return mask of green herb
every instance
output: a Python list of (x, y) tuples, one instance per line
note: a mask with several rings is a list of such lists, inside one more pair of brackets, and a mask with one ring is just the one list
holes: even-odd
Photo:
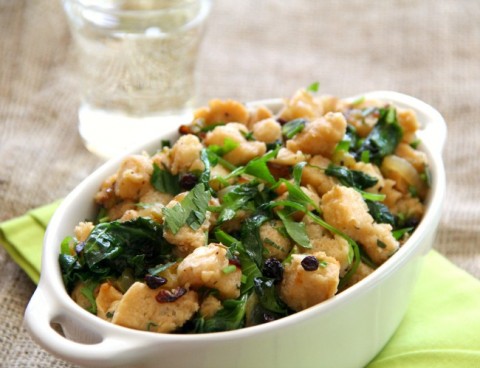
[(285, 210), (281, 210), (277, 212), (279, 217), (282, 221), (288, 234), (296, 243), (304, 248), (308, 248), (308, 249), (312, 248), (310, 241), (306, 232), (305, 223), (301, 222), (297, 222), (289, 218), (288, 214)]
[(220, 214), (217, 220), (219, 224), (234, 218), (238, 210), (243, 209), (247, 206), (247, 203), (253, 200), (259, 193), (258, 183), (253, 182), (249, 182), (249, 183), (234, 185), (226, 188), (226, 194), (224, 194), (222, 198), (222, 202)]
[(288, 122), (284, 125), (282, 127), (282, 134), (288, 139), (294, 138), (293, 137), (297, 134), (304, 130), (307, 120), (302, 118), (298, 118), (300, 119), (295, 119)]
[(242, 244), (244, 245), (246, 252), (249, 256), (256, 264), (259, 268), (262, 264), (263, 260), (262, 253), (263, 255), (263, 244), (260, 238), (259, 229), (263, 223), (264, 223), (270, 219), (265, 213), (261, 212), (257, 212), (245, 220), (242, 225), (241, 230), (241, 234)]
[(380, 248), (385, 249), (387, 246), (384, 242), (379, 239), (377, 239), (377, 246)]
[(199, 183), (189, 192), (182, 201), (171, 208), (163, 207), (164, 221), (165, 226), (174, 234), (178, 232), (180, 228), (186, 224), (190, 226), (193, 230), (198, 230), (205, 220), (208, 203), (210, 199), (210, 191), (205, 190), (205, 186), (203, 183)]
[(336, 178), (345, 186), (357, 188), (361, 190), (369, 188), (375, 185), (378, 181), (378, 179), (367, 174), (361, 171), (351, 170), (343, 166), (338, 166), (333, 164), (329, 164), (329, 166), (325, 170), (325, 174)]
[(166, 263), (157, 265), (153, 267), (148, 269), (148, 273), (152, 275), (157, 275), (166, 270), (177, 263), (178, 262), (168, 262)]
[(256, 277), (254, 280), (254, 290), (258, 297), (259, 303), (263, 308), (269, 311), (282, 315), (288, 315), (288, 310), (286, 306), (277, 295), (277, 289), (275, 286), (275, 280), (270, 278), (265, 277)]
[(377, 122), (356, 153), (357, 157), (361, 157), (364, 151), (369, 151), (370, 161), (379, 166), (384, 157), (393, 153), (403, 137), (403, 131), (397, 120), (396, 110), (392, 107), (388, 108), (383, 108), (379, 109), (380, 116)]
[(386, 196), (385, 194), (375, 193), (366, 192), (355, 188), (355, 190), (356, 190), (362, 195), (363, 199), (373, 201), (380, 201), (380, 202), (385, 200)]
[(348, 152), (350, 148), (350, 142), (346, 140), (341, 140), (336, 146), (334, 151), (337, 152), (341, 151)]
[(418, 189), (414, 186), (410, 185), (409, 187), (408, 185), (408, 191), (413, 198), (418, 197)]
[(113, 312), (107, 312), (106, 315), (106, 317), (110, 319), (113, 318), (114, 314)]
[(203, 333), (234, 330), (244, 326), (247, 299), (248, 295), (244, 294), (238, 299), (228, 299), (223, 302), (223, 308), (218, 311), (215, 315), (210, 318), (203, 318), (201, 317), (196, 320), (195, 332), (199, 333)]
[(244, 168), (245, 173), (253, 176), (263, 180), (271, 184), (275, 184), (276, 181), (270, 172), (266, 162), (276, 157), (280, 149), (280, 146), (278, 146), (273, 150), (268, 152), (261, 157), (255, 158), (248, 163)]
[(161, 140), (161, 147), (162, 149), (166, 147), (171, 147), (171, 143), (170, 140)]
[(406, 233), (409, 233), (413, 231), (414, 229), (414, 227), (407, 227), (405, 228), (397, 229), (393, 231), (392, 230), (392, 235), (396, 240), (400, 240)]
[(96, 217), (96, 224), (104, 222), (109, 222), (108, 211), (105, 207), (100, 207), (99, 211)]
[(380, 202), (376, 201), (366, 200), (367, 207), (369, 212), (373, 218), (376, 223), (384, 223), (389, 224), (393, 227), (395, 227), (396, 222), (394, 217), (389, 210), (387, 206)]
[(307, 164), (307, 162), (301, 162), (299, 163), (298, 163), (294, 166), (292, 176), (294, 180), (294, 183), (298, 186), (300, 186), (303, 169)]
[(420, 139), (416, 139), (410, 143), (410, 145), (413, 149), (417, 149), (420, 144), (421, 144), (421, 140)]
[(149, 321), (146, 326), (146, 331), (151, 331), (151, 328), (154, 327), (158, 327), (158, 324), (155, 323), (151, 321)]
[(360, 160), (365, 163), (370, 163), (370, 151), (366, 151), (368, 150), (364, 151), (361, 154)]
[(352, 102), (351, 104), (354, 106), (356, 106), (362, 104), (365, 100), (365, 96), (361, 96), (359, 97), (353, 101)]
[(229, 265), (225, 267), (222, 270), (223, 273), (226, 274), (232, 273), (236, 271), (237, 269), (238, 268), (234, 265)]
[(153, 171), (150, 182), (155, 189), (160, 192), (175, 195), (180, 193), (181, 189), (179, 183), (179, 179), (178, 175), (172, 175), (169, 171), (162, 169), (155, 163), (153, 165)]
[(320, 84), (318, 81), (316, 81), (309, 85), (306, 89), (306, 91), (313, 93), (314, 93), (318, 92)]
[(224, 139), (224, 142), (222, 146), (214, 145), (209, 145), (208, 150), (220, 156), (223, 156), (228, 153), (232, 151), (239, 146), (239, 143), (231, 138), (228, 137)]
[(319, 263), (319, 267), (326, 268), (328, 266), (328, 262), (324, 261), (325, 260), (320, 260)]
[(86, 309), (93, 314), (97, 314), (97, 306), (95, 297), (94, 292), (98, 285), (98, 282), (91, 281), (87, 281), (83, 286), (80, 291), (83, 296), (87, 299), (90, 305), (91, 306)]

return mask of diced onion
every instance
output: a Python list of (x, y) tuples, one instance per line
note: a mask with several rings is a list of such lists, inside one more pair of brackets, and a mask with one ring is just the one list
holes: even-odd
[(426, 185), (421, 179), (417, 171), (407, 160), (395, 155), (389, 155), (384, 158), (381, 167), (382, 174), (386, 177), (395, 180), (397, 183), (397, 188), (404, 193), (408, 192), (410, 187), (415, 188), (420, 198), (422, 199), (426, 196), (427, 189)]

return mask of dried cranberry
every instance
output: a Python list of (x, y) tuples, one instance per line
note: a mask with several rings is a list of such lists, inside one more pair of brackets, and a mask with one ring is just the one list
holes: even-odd
[(187, 172), (181, 176), (179, 181), (181, 188), (182, 188), (186, 190), (191, 190), (197, 184), (198, 180), (197, 176), (192, 173)]
[(177, 287), (177, 288), (170, 290), (163, 289), (159, 291), (159, 292), (156, 296), (156, 301), (160, 303), (167, 303), (174, 302), (181, 297), (186, 294), (187, 290), (185, 288), (181, 287)]
[(146, 275), (145, 278), (144, 278), (147, 285), (150, 289), (155, 289), (167, 283), (167, 281), (165, 278), (158, 276), (150, 275)]
[(319, 263), (317, 259), (313, 256), (307, 256), (302, 259), (301, 264), (305, 271), (314, 271), (318, 269), (319, 265)]
[(267, 166), (270, 172), (274, 177), (277, 181), (281, 178), (287, 178), (291, 176), (291, 170), (290, 166), (283, 165), (267, 162)]
[(277, 258), (271, 257), (273, 258), (268, 258), (264, 263), (262, 270), (262, 274), (266, 277), (271, 278), (275, 280), (275, 282), (279, 282), (281, 281), (283, 277), (284, 269), (282, 264)]
[(184, 134), (189, 134), (191, 133), (191, 129), (190, 126), (186, 125), (181, 125), (178, 130), (179, 132), (179, 134), (186, 135)]
[(282, 118), (277, 118), (277, 122), (281, 125), (285, 125), (288, 121)]

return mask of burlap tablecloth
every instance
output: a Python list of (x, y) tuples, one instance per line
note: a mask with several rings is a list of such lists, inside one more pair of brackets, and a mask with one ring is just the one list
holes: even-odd
[[(480, 174), (476, 160), (480, 155), (480, 99), (480, 2), (465, 0), (380, 1), (242, 0), (218, 0), (213, 7), (199, 60), (200, 105), (214, 97), (239, 99), (243, 101), (288, 96), (299, 87), (320, 80), (322, 92), (343, 96), (381, 89), (395, 90), (415, 96), (436, 107), (446, 119), (449, 133), (444, 155), (448, 181), (448, 194), (435, 248), (460, 267), (480, 278)], [(0, 221), (21, 215), (28, 210), (64, 196), (103, 161), (84, 149), (77, 132), (76, 112), (78, 101), (75, 91), (77, 82), (71, 72), (73, 59), (71, 40), (60, 2), (48, 0), (24, 1), (0, 0)], [(36, 287), (0, 247), (0, 367), (69, 367), (35, 345), (22, 326), (24, 308)]]

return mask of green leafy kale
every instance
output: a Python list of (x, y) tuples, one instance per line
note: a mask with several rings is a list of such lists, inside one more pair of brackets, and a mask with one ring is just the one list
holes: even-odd
[(396, 225), (395, 217), (392, 215), (387, 206), (382, 203), (377, 201), (365, 200), (368, 207), (369, 212), (373, 218), (377, 223), (383, 223), (390, 224), (394, 229)]
[(288, 309), (286, 305), (282, 302), (277, 293), (277, 290), (274, 279), (265, 277), (256, 277), (254, 280), (254, 290), (258, 297), (259, 303), (262, 307), (268, 311), (272, 312), (276, 314), (284, 316), (288, 314)]
[(378, 179), (367, 174), (361, 171), (351, 170), (343, 166), (338, 166), (333, 164), (329, 164), (329, 166), (325, 170), (325, 174), (336, 178), (344, 185), (350, 187), (356, 188), (362, 190), (369, 188), (375, 185), (378, 181)]
[(230, 299), (224, 300), (222, 304), (223, 308), (218, 311), (215, 315), (209, 318), (199, 317), (196, 322), (195, 332), (199, 333), (203, 333), (234, 330), (244, 326), (247, 300), (249, 295), (245, 294), (238, 299)]
[(155, 189), (160, 192), (175, 195), (181, 192), (179, 181), (179, 176), (171, 174), (169, 171), (162, 169), (155, 163), (153, 165), (153, 171), (150, 182)]
[(148, 269), (154, 266), (171, 260), (171, 246), (163, 238), (163, 230), (161, 225), (150, 219), (140, 217), (133, 220), (123, 222), (115, 221), (96, 225), (84, 243), (82, 249), (73, 255), (64, 247), (59, 257), (59, 261), (66, 286), (69, 291), (78, 280), (101, 280), (107, 277), (118, 276), (127, 268), (131, 268), (137, 276), (142, 276), (147, 273)]
[(380, 165), (384, 157), (393, 153), (403, 137), (403, 130), (397, 120), (396, 108), (392, 107), (378, 109), (380, 115), (377, 122), (356, 153), (357, 159), (361, 159), (363, 152), (368, 151), (369, 153), (369, 160), (377, 165)]

